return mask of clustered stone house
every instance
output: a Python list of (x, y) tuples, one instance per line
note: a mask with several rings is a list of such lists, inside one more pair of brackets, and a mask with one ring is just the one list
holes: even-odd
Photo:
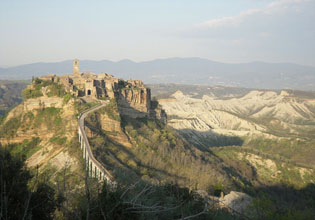
[[(136, 117), (141, 117), (145, 114), (158, 116), (156, 110), (152, 111), (151, 100), (151, 92), (150, 88), (146, 88), (141, 80), (130, 80), (124, 81), (123, 79), (119, 79), (110, 74), (105, 73), (97, 74), (89, 72), (79, 73), (79, 60), (75, 59), (73, 62), (73, 72), (72, 74), (57, 76), (54, 74), (50, 74), (46, 76), (41, 76), (40, 79), (47, 80), (61, 84), (64, 86), (67, 92), (77, 97), (81, 97), (86, 96), (97, 99), (110, 98), (115, 98), (119, 106), (129, 115)], [(160, 111), (158, 114), (166, 114)]]

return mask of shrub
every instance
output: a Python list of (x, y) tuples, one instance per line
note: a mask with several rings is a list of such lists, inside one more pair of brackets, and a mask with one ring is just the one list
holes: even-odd
[(13, 137), (15, 136), (17, 131), (21, 124), (20, 118), (15, 117), (10, 119), (5, 123), (1, 126), (0, 131), (0, 137), (7, 137), (5, 138)]
[(121, 120), (118, 109), (117, 102), (113, 99), (111, 99), (109, 104), (108, 104), (103, 108), (102, 108), (98, 111), (103, 114), (105, 114), (110, 118), (117, 121), (121, 121)]
[(36, 116), (34, 120), (34, 124), (32, 124), (36, 127), (38, 127), (43, 124), (47, 126), (47, 128), (53, 129), (57, 129), (61, 128), (62, 124), (62, 119), (60, 115), (61, 110), (62, 109), (53, 107), (49, 107), (41, 110), (38, 110), (38, 114)]
[(8, 145), (8, 148), (12, 154), (24, 155), (27, 158), (31, 157), (32, 155), (40, 149), (42, 148), (39, 145), (41, 141), (40, 138), (36, 137), (31, 138), (33, 139), (27, 140), (26, 139), (21, 143), (17, 143)]
[(63, 103), (66, 104), (70, 101), (69, 100), (73, 97), (72, 95), (67, 93), (67, 95), (66, 93), (63, 97)]
[(56, 96), (61, 97), (63, 97), (66, 93), (64, 87), (62, 85), (54, 83), (52, 83), (47, 87), (49, 92), (47, 93), (48, 97)]
[(63, 137), (58, 136), (50, 138), (50, 140), (48, 140), (52, 143), (54, 143), (60, 145), (64, 145), (66, 142), (67, 141), (67, 137)]
[(27, 88), (22, 91), (22, 96), (24, 100), (30, 99), (31, 98), (35, 98), (43, 96), (43, 92), (42, 94), (41, 90), (32, 90)]
[(33, 80), (33, 89), (31, 89), (27, 88), (22, 91), (22, 96), (24, 100), (31, 98), (35, 98), (38, 97), (43, 96), (42, 89), (43, 87), (47, 87), (48, 91), (47, 95), (50, 97), (54, 96), (63, 97), (66, 93), (64, 86), (57, 83), (45, 80), (42, 80), (37, 78)]
[(74, 108), (75, 108), (77, 112), (77, 116), (84, 111), (97, 105), (99, 103), (94, 102), (88, 103), (83, 103), (80, 101), (76, 101), (74, 104)]

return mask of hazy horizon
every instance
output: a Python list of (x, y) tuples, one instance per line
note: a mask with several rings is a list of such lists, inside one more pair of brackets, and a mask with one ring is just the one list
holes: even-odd
[(315, 12), (315, 0), (239, 0), (226, 3), (218, 0), (210, 1), (195, 0), (151, 1), (137, 0), (130, 2), (120, 0), (114, 1), (92, 1), (87, 2), (82, 0), (57, 1), (44, 1), (34, 0), (26, 1), (0, 1), (0, 28), (1, 32), (0, 41), (0, 67), (8, 67), (39, 62), (57, 62), (77, 58), (81, 60), (109, 60), (116, 61), (127, 59), (137, 62), (176, 57), (198, 57), (224, 63), (245, 63), (258, 61), (276, 63), (292, 63), (311, 66), (315, 66)]
[[(141, 63), (154, 61), (159, 60), (178, 59), (199, 59), (206, 60), (217, 63), (228, 64), (244, 64), (257, 63), (276, 64), (291, 64), (311, 67), (315, 67), (315, 64), (312, 65), (302, 64), (291, 62), (269, 62), (258, 60), (254, 60), (246, 62), (226, 62), (200, 57), (167, 57), (163, 58), (157, 58), (146, 60), (140, 60), (138, 61), (126, 58), (124, 59), (113, 60), (111, 59), (80, 59), (80, 62), (93, 61), (97, 62), (108, 61), (116, 63), (124, 61), (130, 61), (136, 63)], [(29, 63), (25, 63), (14, 65), (0, 66), (0, 68), (4, 68), (3, 69), (21, 66), (39, 63), (55, 63), (71, 61), (77, 58), (72, 58), (74, 59), (68, 59), (53, 61), (48, 61), (50, 60), (45, 61), (41, 61)]]

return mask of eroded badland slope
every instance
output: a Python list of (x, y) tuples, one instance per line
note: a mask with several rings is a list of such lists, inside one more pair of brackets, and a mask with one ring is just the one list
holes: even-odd
[(186, 140), (202, 149), (209, 149), (222, 159), (223, 161), (241, 172), (251, 180), (269, 184), (285, 182), (291, 184), (302, 186), (315, 182), (314, 166), (315, 148), (314, 136), (315, 132), (315, 98), (301, 97), (295, 95), (290, 91), (275, 92), (271, 91), (261, 91), (253, 90), (237, 96), (223, 97), (209, 92), (198, 97), (198, 92), (183, 94), (180, 90), (169, 96), (158, 100), (168, 115), (168, 124), (179, 132)]

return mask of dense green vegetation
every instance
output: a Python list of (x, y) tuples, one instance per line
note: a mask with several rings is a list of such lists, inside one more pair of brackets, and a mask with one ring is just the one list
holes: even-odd
[(304, 167), (309, 168), (315, 167), (315, 140), (309, 140), (297, 139), (293, 138), (289, 139), (274, 140), (263, 138), (254, 138), (256, 139), (251, 139), (245, 143), (244, 148), (255, 151), (256, 153), (263, 154), (267, 155), (273, 159), (278, 160), (294, 163), (292, 164), (297, 165)]
[(16, 137), (16, 132), (20, 129), (23, 131), (27, 131), (27, 130), (36, 128), (37, 129), (43, 126), (52, 130), (61, 133), (64, 131), (64, 127), (62, 123), (61, 112), (60, 108), (51, 107), (47, 107), (39, 110), (35, 110), (34, 112), (28, 112), (25, 114), (15, 117), (11, 118), (4, 123), (0, 124), (0, 137), (11, 138)]
[(10, 119), (0, 126), (0, 137), (5, 137), (9, 138), (14, 137), (17, 131), (21, 124), (20, 118), (18, 117), (14, 118), (12, 118)]
[(91, 196), (90, 201), (84, 204), (80, 204), (80, 209), (76, 211), (82, 219), (87, 216), (92, 219), (162, 219), (169, 220), (174, 219), (189, 218), (196, 215), (197, 219), (233, 219), (232, 215), (224, 211), (216, 210), (209, 210), (205, 209), (205, 204), (202, 198), (196, 193), (185, 188), (182, 188), (175, 184), (168, 184), (159, 186), (147, 185), (149, 184), (139, 183), (129, 184), (128, 186), (119, 184), (116, 189), (111, 189), (109, 186), (105, 185), (101, 188), (100, 192)]
[(99, 104), (100, 103), (94, 102), (90, 102), (88, 103), (80, 101), (82, 100), (77, 100), (74, 104), (74, 108), (76, 109), (77, 115), (75, 116), (79, 116), (80, 113), (84, 112), (84, 111), (93, 107)]
[(42, 147), (39, 145), (41, 141), (40, 138), (34, 137), (33, 138), (29, 140), (25, 140), (21, 143), (10, 144), (5, 147), (8, 148), (12, 154), (14, 154), (25, 155), (26, 159), (30, 157), (37, 151)]
[(63, 94), (63, 100), (64, 104), (66, 104), (71, 100), (69, 99), (74, 98), (74, 96), (68, 93), (67, 92), (64, 96)]
[[(101, 161), (102, 161), (110, 167), (114, 168), (113, 172), (121, 172), (121, 169), (127, 169), (129, 173), (133, 173), (135, 178), (141, 177), (149, 181), (157, 183), (176, 182), (182, 186), (190, 187), (192, 189), (205, 189), (210, 191), (214, 191), (214, 185), (221, 181), (227, 191), (230, 186), (230, 182), (228, 182), (221, 167), (216, 159), (212, 157), (208, 152), (201, 152), (200, 150), (192, 148), (189, 144), (185, 142), (172, 130), (158, 121), (142, 118), (135, 119), (125, 116), (121, 116), (121, 123), (125, 133), (129, 138), (133, 144), (132, 148), (127, 148), (121, 145), (110, 137), (122, 135), (118, 133), (109, 133), (99, 130), (101, 126), (97, 125), (97, 120), (92, 119), (90, 123), (91, 129), (95, 132), (99, 132), (100, 135), (90, 139), (97, 157)], [(93, 125), (93, 120), (96, 124)]]
[[(78, 182), (73, 182), (69, 168), (65, 168), (57, 174), (56, 180), (54, 181), (42, 174), (38, 176), (38, 170), (35, 170), (33, 175), (25, 168), (23, 151), (10, 154), (9, 149), (16, 151), (16, 148), (4, 148), (0, 147), (0, 166), (1, 192), (0, 209), (0, 215), (1, 219), (22, 219), (24, 215), (24, 219), (179, 219), (185, 217), (195, 216), (199, 219), (235, 219), (232, 215), (225, 211), (205, 208), (205, 201), (195, 192), (179, 186), (175, 184), (165, 184), (157, 186), (142, 181), (130, 182), (121, 182), (114, 187), (106, 184), (102, 185), (97, 181), (86, 176), (82, 175), (79, 187), (73, 192), (73, 187), (77, 186)], [(36, 143), (40, 140), (35, 139), (30, 142)]]
[(98, 111), (102, 114), (105, 114), (110, 118), (114, 120), (119, 121), (121, 120), (120, 117), (118, 109), (117, 102), (112, 99), (111, 99), (109, 104), (108, 104), (103, 108), (102, 108)]
[(51, 138), (50, 138), (49, 142), (54, 143), (58, 145), (62, 145), (66, 143), (67, 142), (67, 138), (65, 137), (55, 136)]
[(271, 155), (264, 153), (262, 153), (254, 149), (246, 147), (221, 147), (219, 148), (212, 149), (215, 154), (216, 155), (223, 160), (222, 162), (227, 165), (232, 167), (237, 170), (241, 175), (256, 186), (278, 184), (285, 184), (290, 186), (293, 185), (298, 188), (302, 188), (304, 187), (315, 179), (315, 172), (311, 169), (298, 166), (290, 160), (280, 157), (277, 155)]
[(41, 110), (38, 110), (36, 117), (34, 117), (33, 125), (34, 127), (38, 127), (43, 124), (49, 128), (52, 129), (58, 129), (62, 127), (62, 119), (60, 113), (61, 115), (61, 109), (53, 107), (49, 107)]
[(24, 100), (32, 98), (36, 98), (42, 96), (43, 96), (43, 94), (41, 90), (37, 89), (34, 90), (26, 88), (26, 90), (25, 88), (22, 92), (22, 96)]
[(33, 80), (32, 87), (33, 88), (27, 88), (22, 91), (22, 96), (24, 100), (38, 97), (43, 96), (42, 89), (44, 87), (46, 87), (47, 95), (48, 97), (55, 96), (62, 97), (66, 95), (66, 93), (63, 86), (59, 84), (49, 81), (45, 80), (41, 80), (41, 79), (36, 78)]
[(268, 187), (257, 188), (254, 201), (253, 208), (257, 216), (252, 219), (289, 220), (308, 220), (314, 219), (315, 213), (315, 184), (310, 184), (305, 187), (301, 189), (297, 189), (291, 186), (285, 185), (276, 185)]
[[(205, 201), (193, 190), (174, 184), (164, 183), (153, 185), (143, 180), (133, 180), (129, 178), (121, 178), (119, 184), (114, 188), (106, 184), (102, 186), (96, 180), (81, 176), (84, 181), (84, 187), (79, 187), (75, 192), (71, 189), (79, 183), (71, 181), (71, 172), (68, 167), (58, 173), (56, 181), (52, 186), (49, 178), (37, 177), (36, 171), (31, 182), (32, 174), (25, 169), (23, 156), (17, 152), (12, 155), (4, 148), (0, 148), (1, 182), (1, 195), (7, 195), (8, 203), (0, 202), (2, 216), (7, 215), (16, 219), (20, 219), (22, 215), (26, 214), (27, 220), (29, 215), (37, 219), (136, 219), (179, 219), (183, 218), (208, 219), (248, 219), (241, 215), (234, 216), (228, 212), (216, 209), (215, 204), (205, 208)], [(274, 219), (278, 220), (291, 219), (312, 219), (315, 213), (314, 207), (315, 203), (315, 185), (310, 185), (300, 190), (282, 185), (253, 189), (247, 192), (255, 196), (250, 219)], [(6, 187), (9, 183), (13, 190), (9, 195)], [(40, 141), (35, 139), (27, 143), (37, 143)], [(222, 188), (218, 183), (216, 188)], [(121, 171), (120, 175), (127, 175)]]
[[(284, 122), (286, 122), (290, 123), (290, 127), (294, 129), (296, 131), (292, 132), (289, 127), (285, 127), (282, 125), (280, 120), (275, 118), (274, 118), (271, 113), (270, 115), (265, 115), (264, 117), (256, 118), (249, 118), (243, 117), (246, 120), (251, 121), (255, 123), (263, 125), (266, 129), (266, 133), (280, 137), (290, 138), (295, 139), (301, 139), (311, 140), (315, 138), (315, 129), (314, 127), (315, 125), (313, 121), (311, 121), (303, 119), (297, 119), (293, 121), (292, 120), (288, 115), (288, 120), (284, 120)], [(238, 117), (242, 118), (239, 114)], [(301, 114), (303, 115), (302, 111)]]
[[(7, 149), (0, 147), (0, 192), (1, 196), (0, 203), (0, 219), (53, 219), (54, 212), (59, 206), (59, 202), (63, 199), (55, 194), (55, 191), (52, 187), (45, 183), (36, 181), (34, 185), (28, 186), (32, 176), (30, 172), (25, 167), (25, 161), (21, 155), (11, 155)], [(32, 177), (36, 178), (36, 176)]]

